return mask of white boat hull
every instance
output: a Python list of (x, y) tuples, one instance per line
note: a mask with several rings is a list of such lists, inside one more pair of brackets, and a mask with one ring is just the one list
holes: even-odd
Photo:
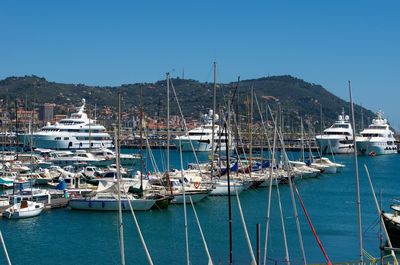
[[(38, 134), (32, 134), (34, 135), (26, 134), (22, 134), (17, 136), (20, 143), (22, 143), (26, 146), (31, 146), (30, 139), (32, 139), (32, 146), (35, 148), (53, 149), (57, 150), (76, 149), (102, 148), (109, 148), (113, 147), (112, 140), (104, 140), (100, 141), (96, 140), (77, 140), (74, 136), (65, 134), (60, 134), (60, 140), (55, 140), (57, 135), (53, 134), (52, 135)], [(64, 138), (68, 138), (68, 140), (63, 140)]]
[(335, 138), (317, 137), (316, 139), (317, 145), (318, 145), (320, 149), (322, 154), (349, 154), (354, 152), (354, 146), (351, 140), (346, 139), (342, 138)]
[[(182, 140), (177, 139), (173, 140), (174, 145), (175, 144), (178, 149), (182, 149), (182, 151), (187, 152), (192, 151), (194, 147), (194, 151), (199, 152), (211, 152), (212, 150), (212, 146), (210, 141), (210, 143), (196, 140), (192, 140), (193, 148), (189, 140)], [(218, 150), (225, 151), (226, 149), (226, 145), (225, 147), (224, 145), (219, 148), (218, 146)], [(214, 146), (214, 148), (217, 148), (217, 146)]]
[(381, 142), (361, 141), (357, 141), (356, 144), (358, 153), (361, 155), (380, 155), (393, 154), (397, 153), (397, 146), (394, 144), (389, 145), (385, 142)]
[[(186, 203), (189, 204), (190, 204), (190, 198), (192, 199), (193, 203), (196, 203), (202, 200), (208, 196), (209, 194), (209, 192), (198, 192), (200, 193), (190, 194), (185, 194)], [(182, 204), (184, 203), (183, 194), (174, 194), (174, 198), (172, 199), (170, 203), (175, 204)]]
[(230, 184), (230, 189), (228, 189), (228, 186), (227, 181), (222, 181), (224, 182), (218, 182), (214, 185), (214, 189), (211, 191), (210, 196), (228, 196), (228, 190), (230, 190), (230, 196), (236, 196), (236, 190), (239, 195), (245, 188), (246, 187), (242, 184), (236, 183), (232, 181)]
[(6, 217), (10, 219), (17, 219), (28, 218), (37, 216), (42, 212), (44, 208), (44, 204), (42, 203), (33, 202), (29, 201), (30, 202), (27, 202), (29, 206), (26, 208), (21, 208), (19, 207), (20, 203), (17, 204), (5, 210), (3, 214)]
[[(71, 209), (80, 210), (107, 211), (117, 211), (119, 206), (118, 200), (102, 199), (79, 198), (74, 198), (69, 201), (69, 206)], [(133, 210), (137, 210), (142, 211), (150, 210), (153, 205), (155, 204), (156, 200), (140, 199), (131, 200)], [(121, 202), (122, 210), (130, 210), (128, 200), (122, 198)]]

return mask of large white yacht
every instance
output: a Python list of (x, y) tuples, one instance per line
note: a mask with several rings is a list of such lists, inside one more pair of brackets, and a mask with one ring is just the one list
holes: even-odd
[(353, 139), (353, 134), (352, 127), (349, 121), (349, 116), (344, 114), (344, 110), (341, 115), (338, 116), (338, 120), (330, 127), (324, 130), (322, 135), (316, 135), (316, 141), (320, 149), (323, 154), (345, 154), (354, 152)]
[[(213, 111), (209, 109), (209, 113), (202, 116), (202, 120), (203, 124), (199, 127), (189, 130), (187, 134), (178, 137), (172, 140), (178, 149), (180, 148), (184, 151), (193, 151), (191, 150), (202, 152), (208, 152), (212, 151), (212, 120), (214, 116), (214, 150), (226, 150), (226, 145), (227, 133), (225, 133), (224, 129), (218, 125), (219, 118), (218, 114), (213, 115)], [(229, 138), (229, 145), (231, 149), (233, 141), (230, 133)]]
[(356, 137), (356, 141), (357, 151), (361, 154), (375, 155), (390, 154), (397, 153), (397, 146), (395, 142), (394, 133), (391, 129), (386, 119), (383, 119), (381, 110), (377, 114), (377, 118), (373, 120), (369, 127), (365, 129), (360, 132), (361, 136)]
[(19, 135), (19, 140), (23, 142), (26, 145), (30, 145), (30, 141), (32, 141), (32, 147), (37, 148), (60, 149), (77, 149), (100, 148), (107, 148), (112, 147), (112, 138), (106, 131), (104, 126), (97, 124), (95, 120), (89, 119), (85, 112), (85, 99), (82, 99), (82, 106), (77, 109), (78, 113), (73, 113), (69, 118), (63, 119), (53, 124), (48, 123), (39, 132), (29, 133)]

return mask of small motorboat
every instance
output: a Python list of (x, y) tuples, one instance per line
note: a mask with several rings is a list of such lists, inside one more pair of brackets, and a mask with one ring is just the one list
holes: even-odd
[(44, 204), (43, 203), (24, 200), (19, 203), (17, 203), (5, 210), (3, 214), (6, 217), (10, 219), (17, 219), (33, 217), (37, 216), (41, 213), (44, 208)]

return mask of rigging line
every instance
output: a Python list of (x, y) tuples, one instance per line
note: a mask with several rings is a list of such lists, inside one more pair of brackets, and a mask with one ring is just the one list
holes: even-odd
[(183, 194), (184, 222), (185, 237), (186, 253), (186, 261), (187, 265), (190, 265), (189, 245), (188, 232), (187, 213), (186, 203), (186, 199), (184, 175), (183, 160), (182, 149), (180, 149), (180, 156), (181, 174), (182, 188)]
[[(295, 219), (297, 232), (299, 241), (300, 248), (302, 252), (302, 255), (304, 264), (307, 264), (305, 252), (303, 242), (300, 224), (294, 195), (292, 181), (290, 173), (291, 169), (291, 165), (287, 162), (289, 161), (285, 147), (284, 141), (283, 139), (282, 128), (278, 128), (281, 130), (278, 133), (278, 137), (280, 141), (281, 147), (281, 152), (283, 152), (284, 157), (285, 161), (284, 162), (287, 169), (288, 178), (290, 194), (291, 199), (292, 203), (293, 211)], [(273, 118), (273, 114), (270, 108), (269, 109), (270, 113)], [(275, 126), (278, 126), (277, 125), (274, 119)]]
[(248, 232), (242, 209), (239, 196), (237, 191), (236, 186), (234, 186), (239, 210), (240, 215), (244, 231), (248, 247), (251, 257), (252, 261), (252, 265), (256, 265), (257, 264), (256, 260), (252, 246), (250, 238)]
[(373, 228), (375, 228), (380, 222), (380, 217), (378, 216), (363, 232), (363, 234), (367, 234), (366, 233)]
[(210, 254), (209, 251), (206, 240), (205, 241), (205, 237), (203, 233), (203, 232), (198, 216), (193, 202), (191, 196), (189, 196), (189, 199), (191, 203), (195, 217), (200, 233), (200, 234), (202, 238), (203, 243), (208, 259), (208, 265), (213, 265), (212, 259)]
[(273, 174), (273, 168), (275, 164), (275, 150), (276, 144), (277, 130), (277, 126), (275, 126), (274, 129), (273, 147), (272, 151), (271, 160), (270, 170), (269, 179), (268, 202), (267, 208), (266, 223), (265, 240), (263, 264), (266, 265), (267, 256), (268, 240), (269, 227), (270, 219), (271, 199), (272, 197), (272, 188), (273, 182), (272, 184)]
[(129, 205), (130, 209), (131, 212), (135, 223), (135, 225), (137, 229), (141, 242), (146, 254), (147, 260), (148, 258), (148, 263), (151, 265), (153, 265), (153, 262), (150, 254), (143, 236), (138, 222), (132, 206), (131, 201), (128, 197), (126, 192), (125, 189), (123, 189)]
[(285, 255), (285, 260), (288, 265), (290, 265), (289, 252), (287, 242), (287, 240), (285, 226), (283, 214), (282, 204), (281, 203), (279, 187), (278, 180), (279, 179), (275, 178), (276, 188), (277, 192), (278, 202), (280, 213), (282, 229), (283, 236), (285, 249), (286, 257)]
[(121, 196), (120, 187), (121, 187), (120, 154), (120, 141), (121, 119), (121, 94), (119, 91), (118, 96), (118, 120), (116, 128), (114, 130), (115, 134), (115, 138), (116, 160), (117, 179), (118, 199), (118, 219), (119, 233), (120, 245), (121, 265), (125, 265), (125, 255), (124, 238), (122, 213)]
[(268, 136), (268, 132), (264, 121), (260, 106), (258, 102), (258, 98), (256, 94), (256, 92), (254, 95), (256, 103), (260, 116), (264, 132), (264, 134), (265, 134), (268, 146), (268, 150), (270, 153), (272, 149), (270, 144), (270, 140)]
[(1, 230), (0, 232), (0, 238), (2, 245), (3, 249), (7, 262), (8, 265), (11, 265), (11, 263), (8, 253), (4, 240)]
[[(390, 238), (385, 224), (384, 223), (382, 212), (382, 211), (379, 206), (372, 183), (367, 165), (365, 164), (364, 163), (364, 168), (365, 168), (370, 186), (374, 199), (376, 206), (376, 208), (380, 217), (380, 221), (381, 219), (383, 229), (388, 242), (388, 244), (391, 249), (391, 255), (392, 255), (394, 260), (394, 264), (396, 265), (398, 264), (397, 259), (393, 250), (393, 246)], [(354, 149), (356, 149), (355, 147)]]
[(148, 139), (147, 131), (145, 131), (146, 142), (147, 150), (149, 154), (150, 158), (150, 161), (152, 165), (154, 170), (155, 170), (156, 174), (159, 172), (159, 169), (155, 161), (156, 161), (150, 146)]
[[(182, 110), (180, 105), (179, 100), (176, 93), (172, 80), (170, 80), (171, 85), (173, 93), (175, 97), (178, 107), (180, 114), (181, 115), (184, 126), (185, 134), (188, 134), (188, 129), (185, 118), (184, 118)], [(196, 153), (194, 150), (193, 141), (192, 143), (191, 137), (188, 137), (196, 162), (200, 169), (200, 164)], [(202, 175), (201, 170), (199, 171), (200, 175), (201, 177)], [(180, 144), (181, 146), (181, 143)]]
[(356, 144), (356, 140), (354, 112), (354, 108), (353, 104), (352, 95), (351, 81), (349, 81), (349, 93), (351, 109), (352, 121), (353, 138), (354, 152), (353, 156), (354, 162), (355, 177), (356, 183), (356, 195), (357, 215), (358, 219), (359, 251), (359, 262), (363, 264), (363, 252), (362, 254), (363, 247), (362, 226), (361, 204), (360, 195), (360, 187), (359, 176), (358, 161)]
[(238, 135), (239, 139), (238, 139), (240, 143), (243, 155), (244, 155), (244, 159), (247, 160), (246, 151), (245, 153), (244, 146), (240, 130), (240, 127), (236, 118), (236, 115), (233, 115), (234, 124), (235, 124), (238, 129)]
[(297, 196), (301, 206), (303, 210), (310, 227), (315, 238), (319, 247), (323, 254), (326, 260), (328, 265), (330, 265), (332, 264), (324, 248), (323, 247), (322, 243), (319, 238), (313, 225), (305, 207), (303, 200), (302, 200), (296, 185), (294, 183), (293, 186), (295, 192)]

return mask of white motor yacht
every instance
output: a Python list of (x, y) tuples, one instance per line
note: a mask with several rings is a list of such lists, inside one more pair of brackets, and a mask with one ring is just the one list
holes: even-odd
[[(178, 137), (172, 140), (172, 141), (179, 150), (179, 148), (183, 151), (189, 151), (208, 152), (212, 151), (212, 145), (213, 131), (212, 120), (214, 116), (214, 150), (226, 150), (226, 143), (227, 135), (223, 128), (218, 125), (219, 118), (218, 114), (213, 115), (213, 111), (211, 109), (208, 114), (204, 114), (202, 118), (203, 124), (199, 127), (189, 130), (187, 134)], [(233, 146), (233, 141), (231, 135), (229, 135), (229, 145), (231, 149)]]
[(354, 152), (353, 139), (353, 134), (352, 127), (349, 121), (349, 116), (344, 114), (344, 110), (341, 115), (338, 116), (338, 120), (330, 127), (324, 130), (322, 135), (316, 135), (316, 141), (320, 149), (322, 154), (345, 154)]
[(386, 119), (383, 119), (383, 114), (380, 110), (377, 114), (377, 118), (373, 120), (369, 127), (365, 129), (360, 132), (361, 136), (356, 137), (356, 144), (358, 153), (364, 155), (375, 155), (392, 154), (397, 153), (397, 146), (395, 143), (394, 133), (391, 129)]
[(106, 131), (105, 127), (96, 123), (96, 120), (89, 119), (85, 112), (85, 99), (82, 99), (82, 106), (78, 108), (78, 112), (72, 114), (69, 118), (63, 119), (53, 124), (48, 123), (39, 132), (30, 132), (23, 134), (19, 134), (18, 138), (20, 142), (27, 146), (31, 146), (35, 148), (64, 149), (80, 149), (112, 147), (112, 138)]

